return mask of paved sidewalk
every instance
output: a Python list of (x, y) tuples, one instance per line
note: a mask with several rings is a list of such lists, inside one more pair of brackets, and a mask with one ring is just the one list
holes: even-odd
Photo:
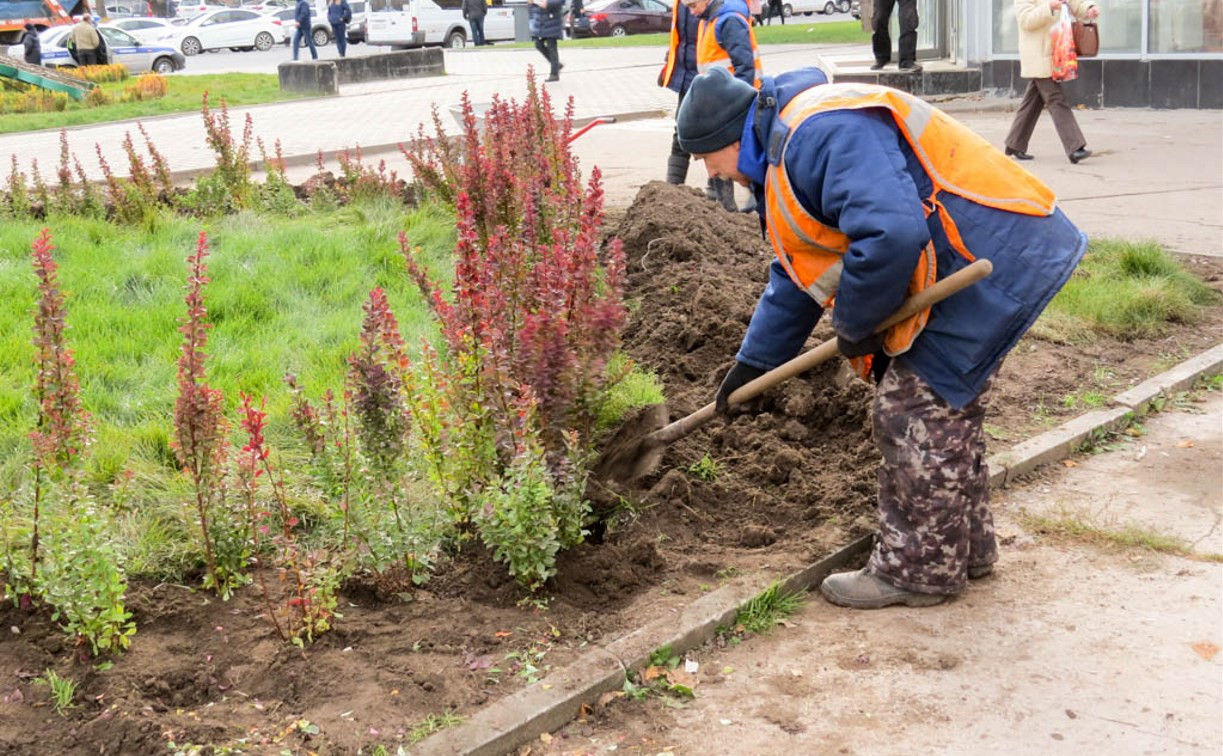
[(1219, 754), (1223, 748), (1223, 620), (1223, 565), (1140, 550), (1067, 543), (1030, 535), (1021, 524), (1022, 512), (1070, 517), (1115, 528), (1129, 525), (1180, 535), (1201, 554), (1223, 553), (1223, 395), (1211, 391), (1190, 405), (1147, 419), (1144, 434), (1115, 451), (1077, 459), (1077, 467), (1054, 466), (1029, 485), (994, 492), (1002, 555), (994, 576), (973, 582), (963, 596), (937, 608), (858, 611), (836, 608), (815, 595), (786, 627), (737, 647), (691, 654), (701, 667), (695, 699), (679, 709), (655, 698), (638, 705), (619, 702), (553, 734), (550, 746), (533, 746), (533, 754), (671, 754), (675, 756), (739, 756), (743, 754)]

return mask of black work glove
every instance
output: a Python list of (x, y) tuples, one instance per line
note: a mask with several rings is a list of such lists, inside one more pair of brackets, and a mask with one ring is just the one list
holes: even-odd
[(860, 357), (873, 354), (882, 349), (884, 338), (882, 334), (872, 334), (859, 341), (850, 341), (841, 335), (837, 336), (837, 348), (841, 355), (847, 358)]
[(716, 412), (724, 416), (730, 416), (730, 407), (728, 401), (729, 397), (734, 391), (762, 375), (767, 371), (736, 361), (735, 365), (729, 370), (722, 382), (715, 399)]

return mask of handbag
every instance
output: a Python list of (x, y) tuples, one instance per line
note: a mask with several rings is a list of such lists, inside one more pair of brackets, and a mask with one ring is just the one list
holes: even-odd
[(1099, 33), (1097, 24), (1092, 21), (1077, 21), (1072, 22), (1072, 31), (1077, 57), (1097, 57), (1099, 50)]

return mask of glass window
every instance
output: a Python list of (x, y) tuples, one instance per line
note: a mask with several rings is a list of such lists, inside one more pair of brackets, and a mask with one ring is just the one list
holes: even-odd
[(1223, 52), (1223, 0), (1151, 0), (1149, 41), (1151, 53)]
[[(1137, 0), (1095, 0), (1100, 10), (1099, 29), (1101, 53), (1140, 53), (1141, 47), (1142, 3)], [(994, 52), (1000, 54), (1018, 54), (1018, 29), (1013, 0), (992, 0), (994, 18), (992, 43)], [(1218, 4), (1219, 0), (1202, 0)], [(1185, 0), (1190, 3), (1200, 0)], [(1151, 0), (1156, 3), (1162, 0)]]

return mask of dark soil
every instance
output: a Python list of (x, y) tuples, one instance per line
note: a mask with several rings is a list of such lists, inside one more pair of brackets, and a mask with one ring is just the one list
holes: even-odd
[[(876, 457), (869, 435), (870, 388), (830, 363), (762, 397), (759, 414), (715, 421), (666, 449), (660, 470), (629, 489), (610, 481), (591, 485), (591, 498), (606, 516), (587, 543), (563, 556), (546, 608), (517, 605), (522, 596), (486, 554), (471, 549), (422, 590), (386, 583), (349, 585), (335, 629), (304, 652), (281, 644), (262, 617), (253, 591), (226, 602), (180, 585), (135, 583), (128, 597), (139, 627), (130, 651), (101, 670), (68, 645), (46, 615), (0, 604), (0, 754), (167, 754), (169, 743), (232, 746), (249, 753), (350, 753), (409, 742), (419, 722), (448, 710), (463, 715), (536, 679), (525, 661), (542, 670), (564, 665), (586, 644), (606, 641), (688, 602), (732, 574), (792, 571), (873, 529)], [(733, 358), (772, 260), (753, 217), (727, 214), (690, 189), (654, 184), (646, 185), (614, 231), (626, 244), (632, 314), (624, 341), (629, 355), (662, 375), (673, 419), (707, 404)], [(988, 425), (998, 450), (1084, 410), (1074, 399), (1089, 390), (1110, 394), (1223, 340), (1223, 320), (1215, 310), (1206, 321), (1162, 340), (1125, 344), (1104, 339), (1084, 349), (1027, 340), (1008, 358), (998, 382)], [(48, 668), (79, 682), (76, 706), (61, 717), (48, 706), (48, 688), (33, 681)], [(1218, 286), (1219, 265), (1193, 260), (1195, 268)], [(822, 323), (812, 342), (830, 336)]]

